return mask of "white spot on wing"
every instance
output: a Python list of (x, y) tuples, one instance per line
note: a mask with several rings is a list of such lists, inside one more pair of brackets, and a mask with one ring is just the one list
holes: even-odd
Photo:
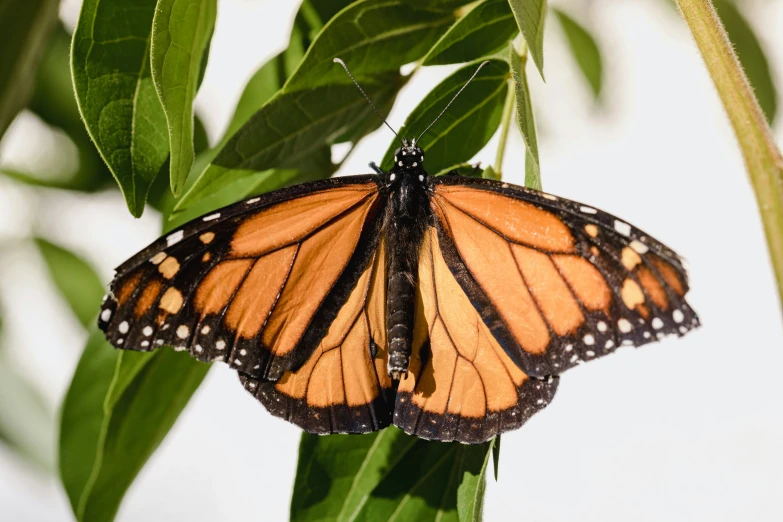
[(627, 319), (623, 318), (622, 318), (618, 320), (618, 326), (619, 330), (623, 333), (627, 333), (631, 331), (632, 327), (632, 324)]
[(674, 310), (673, 314), (673, 318), (676, 323), (681, 323), (684, 319), (684, 314), (679, 310)]
[(218, 350), (222, 350), (224, 349), (226, 345), (225, 341), (221, 340), (218, 340), (215, 345), (216, 349)]
[(630, 244), (630, 247), (635, 251), (640, 254), (644, 254), (648, 252), (649, 248), (644, 244), (637, 240), (633, 240)]
[(107, 322), (110, 320), (112, 313), (113, 312), (109, 309), (105, 309), (101, 312), (100, 317), (102, 321)]
[(583, 341), (586, 345), (593, 345), (595, 341), (594, 337), (590, 334), (588, 334), (584, 336)]
[(261, 200), (257, 196), (256, 198), (252, 198), (246, 201), (246, 204), (250, 205), (255, 203)]
[(631, 233), (631, 229), (630, 225), (624, 222), (615, 219), (614, 226), (615, 230), (622, 235), (628, 237)]
[(148, 260), (153, 264), (156, 265), (160, 264), (167, 256), (168, 255), (164, 252), (160, 252), (155, 255)]
[(184, 236), (184, 230), (180, 230), (166, 237), (167, 245), (169, 247), (177, 243), (182, 240)]
[(176, 333), (177, 337), (181, 339), (185, 339), (188, 337), (189, 333), (189, 328), (185, 325), (181, 325), (177, 328)]
[(205, 221), (205, 222), (214, 220), (219, 218), (221, 214), (220, 213), (216, 213), (203, 217), (202, 220)]
[(122, 321), (118, 327), (119, 332), (123, 334), (126, 334), (129, 330), (129, 325), (127, 321)]
[(652, 321), (652, 327), (655, 329), (659, 329), (663, 327), (663, 323), (661, 319), (657, 317), (655, 317)]
[(142, 331), (143, 335), (147, 336), (148, 338), (153, 332), (153, 331), (152, 327), (148, 326), (145, 326)]
[(589, 214), (596, 214), (597, 212), (597, 210), (591, 207), (584, 206), (580, 206), (580, 208), (581, 212)]

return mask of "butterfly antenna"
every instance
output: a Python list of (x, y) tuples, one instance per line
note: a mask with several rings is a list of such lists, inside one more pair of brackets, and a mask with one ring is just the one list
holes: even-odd
[(333, 62), (341, 65), (344, 69), (350, 78), (371, 106), (375, 112), (378, 116), (383, 122), (394, 134), (399, 140), (400, 138), (398, 134), (388, 123), (379, 111), (372, 101), (352, 75), (344, 61), (339, 58), (334, 58)]
[(435, 119), (419, 136), (413, 143), (419, 142), (422, 136), (439, 120), (450, 106), (463, 91), (471, 82), (482, 68), (490, 62), (488, 61), (483, 61), (478, 67), (471, 77), (455, 95), (442, 111)]

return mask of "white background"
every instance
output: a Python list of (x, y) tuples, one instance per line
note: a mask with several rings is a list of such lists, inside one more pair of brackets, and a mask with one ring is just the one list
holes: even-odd
[[(683, 21), (661, 0), (607, 0), (593, 3), (556, 1), (596, 29), (604, 52), (606, 74), (603, 107), (595, 106), (565, 47), (558, 23), (550, 18), (545, 46), (547, 84), (529, 67), (538, 121), (544, 189), (615, 213), (656, 236), (688, 259), (691, 273), (690, 302), (705, 326), (687, 337), (620, 353), (572, 370), (563, 377), (555, 402), (521, 429), (503, 436), (499, 483), (489, 479), (485, 519), (540, 521), (676, 520), (783, 521), (783, 378), (783, 331), (779, 304), (754, 199), (730, 126)], [(299, 429), (272, 417), (242, 389), (232, 371), (217, 365), (124, 499), (118, 520), (286, 520), (296, 463)], [(160, 218), (149, 208), (141, 220), (133, 220), (116, 192), (97, 197), (33, 191), (0, 180), (0, 239), (13, 242), (34, 230), (87, 256), (109, 282), (111, 269), (157, 236)], [(53, 408), (61, 402), (86, 337), (42, 271), (35, 249), (21, 244), (0, 260), (0, 292), (6, 315), (6, 345), (25, 373), (39, 385)], [(224, 129), (245, 81), (257, 67), (286, 45), (295, 1), (221, 0), (209, 67), (197, 104), (214, 142)], [(22, 462), (0, 446), (0, 519), (20, 521), (71, 520), (69, 504), (58, 482), (27, 469)], [(783, 1), (743, 2), (765, 45), (779, 86), (783, 87)], [(401, 94), (389, 121), (398, 128), (409, 111), (451, 68), (423, 69)], [(382, 127), (354, 152), (340, 173), (365, 173), (368, 161), (379, 161), (391, 137)], [(32, 151), (24, 133), (41, 131), (30, 115), (20, 118), (1, 150), (21, 158)], [(523, 181), (523, 144), (514, 129), (503, 167), (506, 181)], [(68, 0), (62, 16), (72, 26), (78, 14), (79, 0)], [(497, 143), (494, 138), (477, 159), (492, 163)], [(780, 117), (776, 136), (783, 135)]]

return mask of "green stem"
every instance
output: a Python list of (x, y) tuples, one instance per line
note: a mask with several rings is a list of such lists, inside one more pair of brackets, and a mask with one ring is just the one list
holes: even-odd
[(515, 109), (515, 91), (513, 86), (509, 86), (503, 111), (500, 129), (500, 137), (498, 147), (496, 154), (495, 163), (493, 169), (498, 180), (502, 177), (502, 165), (504, 157), (510, 125)]
[[(509, 78), (509, 88), (504, 106), (500, 128), (500, 137), (494, 165), (493, 169), (497, 180), (502, 178), (502, 167), (510, 126), (515, 110), (515, 91), (513, 78)], [(526, 61), (528, 48), (524, 39), (520, 37), (520, 41), (518, 51), (524, 65)]]
[(741, 149), (749, 176), (752, 184), (763, 223), (771, 259), (776, 276), (780, 300), (783, 306), (783, 158), (775, 143), (772, 132), (765, 118), (720, 20), (710, 0), (676, 0), (689, 27), (730, 120)]

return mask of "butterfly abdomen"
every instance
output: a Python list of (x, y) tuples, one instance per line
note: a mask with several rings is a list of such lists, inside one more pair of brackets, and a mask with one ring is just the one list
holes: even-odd
[(417, 172), (400, 172), (397, 178), (397, 182), (392, 185), (391, 203), (388, 207), (385, 220), (386, 252), (388, 257), (386, 323), (389, 352), (387, 367), (388, 374), (396, 380), (407, 375), (413, 337), (415, 294), (418, 281), (418, 258), (426, 227), (430, 217), (427, 194), (418, 174), (418, 168)]

